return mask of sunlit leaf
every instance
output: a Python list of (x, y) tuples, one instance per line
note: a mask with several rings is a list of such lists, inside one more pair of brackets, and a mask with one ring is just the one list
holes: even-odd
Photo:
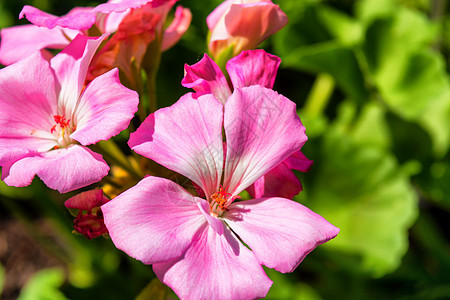
[(379, 140), (386, 140), (381, 131), (377, 133), (378, 137), (373, 140), (369, 138), (363, 143), (359, 138), (365, 134), (370, 135), (379, 124), (373, 123), (372, 127), (364, 125), (371, 120), (378, 119), (373, 117), (373, 107), (369, 107), (362, 115), (363, 119), (356, 122), (357, 126), (350, 122), (352, 115), (351, 109), (343, 107), (340, 120), (331, 126), (325, 136), (319, 152), (311, 157), (315, 162), (311, 172), (305, 177), (306, 205), (323, 216), (333, 224), (341, 229), (337, 238), (327, 243), (325, 247), (342, 251), (360, 256), (362, 260), (362, 269), (374, 276), (381, 276), (394, 270), (399, 266), (402, 257), (408, 249), (408, 229), (417, 216), (417, 196), (409, 180), (409, 171), (399, 166), (394, 156), (384, 149), (386, 143)]
[(48, 299), (57, 300), (65, 300), (69, 299), (58, 289), (63, 283), (65, 279), (64, 271), (60, 269), (56, 268), (54, 269), (46, 269), (42, 270), (37, 273), (30, 279), (22, 290), (19, 296), (18, 300), (50, 300)]
[(167, 299), (168, 291), (167, 287), (163, 284), (156, 278), (155, 278), (143, 289), (135, 299), (136, 300), (145, 300), (149, 299), (158, 300), (165, 300)]

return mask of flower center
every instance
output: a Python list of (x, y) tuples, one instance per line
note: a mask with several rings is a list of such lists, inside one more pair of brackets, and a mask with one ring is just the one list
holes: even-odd
[(57, 137), (58, 144), (59, 145), (55, 146), (55, 149), (67, 147), (69, 145), (73, 143), (73, 141), (70, 137), (71, 133), (76, 130), (76, 126), (72, 124), (71, 120), (69, 118), (67, 121), (65, 115), (59, 116), (61, 115), (54, 115), (54, 117), (55, 125), (53, 125), (50, 131), (53, 134)]
[(227, 206), (231, 203), (232, 203), (234, 199), (239, 198), (239, 196), (230, 197), (232, 196), (232, 194), (227, 192), (227, 188), (222, 188), (224, 187), (220, 186), (219, 191), (211, 195), (210, 200), (210, 202), (211, 214), (215, 216), (216, 217), (221, 216), (223, 212), (227, 210)]

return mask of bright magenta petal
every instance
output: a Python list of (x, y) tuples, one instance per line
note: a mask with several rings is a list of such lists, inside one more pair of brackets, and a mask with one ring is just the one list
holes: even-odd
[(167, 179), (155, 177), (147, 177), (134, 186), (101, 207), (105, 224), (116, 247), (122, 250), (130, 256), (139, 260), (146, 264), (151, 264), (180, 257), (191, 244), (197, 231), (203, 226), (207, 224), (205, 219), (195, 202), (194, 197), (177, 184)]
[(232, 203), (228, 208), (229, 210), (224, 216), (228, 224), (237, 235), (250, 247), (260, 263), (284, 273), (293, 271), (304, 258), (310, 252), (317, 246), (333, 238), (338, 234), (339, 230), (322, 217), (296, 202), (282, 198), (265, 198)]
[(74, 38), (78, 32), (66, 29), (65, 28), (64, 35), (61, 28), (50, 29), (33, 25), (21, 25), (2, 29), (1, 32), (0, 59), (0, 63), (4, 65), (9, 65), (18, 61), (28, 56), (37, 51), (46, 48), (61, 49), (70, 43), (65, 34), (70, 38)]
[(175, 17), (169, 27), (165, 29), (162, 43), (161, 47), (161, 51), (165, 51), (175, 45), (179, 41), (181, 37), (186, 31), (191, 23), (192, 15), (191, 11), (187, 8), (185, 8), (178, 6), (175, 12)]
[(176, 294), (182, 299), (251, 299), (264, 298), (273, 282), (269, 279), (251, 251), (241, 244), (228, 229), (224, 230), (224, 235), (219, 235), (209, 226), (205, 226), (202, 233), (186, 252), (181, 259), (165, 263), (153, 264), (153, 270), (159, 279), (173, 289)]
[(269, 54), (263, 50), (250, 50), (241, 52), (239, 55), (229, 60), (226, 66), (228, 73), (233, 84), (234, 88), (244, 87), (254, 85), (260, 85), (270, 89), (273, 87), (279, 65), (281, 61), (279, 57)]
[(289, 156), (300, 149), (306, 141), (305, 129), (296, 113), (295, 103), (272, 90), (259, 86), (250, 86), (252, 87), (237, 88), (227, 102), (225, 108), (224, 124), (227, 143), (227, 148), (223, 186), (228, 188), (229, 193), (236, 195), (249, 186), (270, 170), (279, 164)]
[(183, 86), (194, 89), (197, 93), (197, 95), (209, 94), (213, 94), (218, 101), (225, 105), (228, 98), (231, 94), (231, 92), (226, 79), (223, 73), (214, 61), (206, 54), (205, 54), (203, 58), (197, 63), (191, 66), (185, 64), (185, 76), (182, 81)]
[(291, 199), (302, 190), (302, 186), (299, 180), (293, 172), (292, 170), (297, 170), (303, 172), (308, 172), (314, 161), (308, 159), (301, 151), (295, 152), (276, 167), (271, 170), (252, 184), (247, 190), (250, 194), (252, 198), (273, 197), (281, 197)]
[(129, 145), (134, 151), (174, 171), (179, 173), (192, 180), (204, 190), (206, 194), (210, 195), (218, 191), (223, 167), (223, 145), (222, 138), (223, 106), (211, 95), (204, 95), (195, 100), (190, 93), (183, 96), (171, 107), (163, 108), (150, 115), (134, 133), (130, 135)]
[(19, 18), (23, 18), (24, 16), (32, 23), (38, 26), (47, 28), (52, 29), (58, 26), (71, 29), (78, 30), (86, 30), (90, 28), (94, 24), (96, 19), (96, 15), (91, 8), (81, 8), (79, 7), (74, 9), (64, 16), (60, 17), (49, 14), (29, 5), (25, 5), (20, 13)]
[(58, 102), (59, 108), (63, 110), (63, 113), (72, 114), (77, 106), (79, 97), (83, 88), (88, 68), (91, 60), (97, 49), (106, 36), (104, 36), (97, 38), (89, 38), (79, 34), (65, 49), (54, 57), (51, 61), (51, 65), (55, 72), (56, 76), (61, 88)]
[(38, 175), (45, 184), (49, 187), (57, 190), (61, 193), (65, 193), (91, 184), (99, 181), (109, 172), (109, 167), (103, 159), (101, 155), (96, 153), (85, 147), (74, 145), (67, 148), (31, 155), (3, 167), (2, 174), (2, 179), (6, 184), (20, 187), (29, 185), (35, 175)]
[(284, 162), (289, 169), (292, 169), (297, 170), (303, 172), (308, 172), (311, 167), (313, 163), (313, 161), (308, 159), (301, 151), (297, 151), (287, 158)]
[(114, 69), (96, 78), (88, 85), (79, 101), (75, 114), (77, 129), (70, 137), (85, 145), (96, 143), (100, 140), (106, 140), (116, 135), (121, 131), (127, 128), (137, 109), (139, 100), (137, 93), (121, 85), (119, 78), (118, 69)]
[(285, 163), (281, 163), (256, 181), (256, 182), (247, 189), (252, 198), (273, 197), (281, 197), (289, 199), (292, 199), (295, 195), (299, 194), (302, 189), (302, 186), (299, 180), (293, 172), (287, 167)]

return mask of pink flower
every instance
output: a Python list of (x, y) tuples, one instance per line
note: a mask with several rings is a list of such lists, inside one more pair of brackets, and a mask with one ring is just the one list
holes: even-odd
[(120, 84), (117, 68), (92, 81), (88, 86), (84, 87), (85, 76), (92, 57), (104, 37), (94, 39), (79, 35), (60, 53), (48, 61), (38, 52), (12, 65), (0, 70), (0, 166), (2, 166), (2, 180), (9, 185), (22, 187), (29, 185), (35, 175), (39, 175), (46, 185), (63, 193), (100, 181), (108, 172), (109, 168), (101, 156), (85, 146), (110, 138), (126, 128), (137, 110), (138, 100), (137, 93), (126, 88)]
[[(220, 102), (224, 105), (231, 94), (232, 89), (256, 85), (263, 86), (270, 89), (273, 87), (280, 62), (278, 57), (267, 53), (263, 50), (249, 50), (242, 53), (228, 61), (226, 68), (229, 75), (232, 87), (229, 85), (225, 76), (215, 62), (205, 54), (203, 58), (197, 63), (191, 66), (185, 64), (185, 76), (182, 81), (182, 85), (195, 90), (195, 97), (206, 94), (212, 94)], [(291, 199), (302, 190), (301, 183), (295, 175), (292, 170), (296, 170), (304, 172), (308, 171), (313, 162), (305, 157), (300, 150), (264, 176), (257, 180), (254, 185), (249, 187), (248, 191), (253, 198), (278, 196)], [(271, 110), (277, 109), (276, 107), (267, 108)]]
[(74, 221), (74, 229), (79, 233), (90, 239), (96, 238), (96, 237), (107, 234), (108, 232), (103, 220), (103, 215), (100, 207), (110, 200), (103, 194), (103, 190), (97, 189), (80, 193), (70, 198), (65, 202), (65, 206), (70, 210), (76, 210), (76, 217)]
[(217, 59), (219, 55), (230, 47), (233, 47), (232, 56), (239, 54), (242, 50), (248, 50), (256, 48), (261, 42), (284, 27), (288, 21), (287, 17), (280, 8), (269, 0), (226, 0), (215, 9), (207, 18), (207, 24), (211, 33), (208, 48), (213, 57)]
[[(237, 202), (238, 194), (288, 157), (299, 150), (307, 139), (304, 128), (296, 113), (295, 104), (286, 98), (267, 88), (257, 85), (248, 87), (236, 88), (223, 106), (209, 93), (195, 99), (192, 94), (186, 94), (175, 104), (151, 114), (130, 138), (129, 145), (135, 151), (188, 178), (201, 188), (207, 199), (194, 196), (177, 184), (167, 179), (148, 176), (136, 185), (102, 206), (106, 226), (115, 245), (129, 255), (147, 264), (153, 264), (153, 269), (159, 279), (173, 289), (181, 299), (251, 299), (265, 296), (273, 282), (265, 274), (261, 264), (282, 272), (292, 272), (306, 255), (318, 245), (335, 237), (339, 230), (321, 217), (298, 203), (284, 198), (261, 198)], [(223, 133), (226, 141), (226, 155), (223, 144)], [(268, 113), (267, 108), (276, 108)]]
[[(0, 62), (5, 65), (11, 64), (37, 51), (45, 48), (56, 49), (64, 49), (76, 35), (81, 34), (89, 36), (98, 36), (104, 33), (116, 33), (122, 21), (136, 10), (156, 10), (162, 13), (159, 17), (159, 22), (157, 26), (158, 33), (162, 36), (162, 50), (166, 50), (177, 42), (188, 28), (192, 16), (188, 9), (177, 9), (173, 22), (167, 29), (163, 30), (163, 25), (167, 13), (177, 0), (123, 0), (121, 1), (112, 1), (93, 7), (76, 7), (64, 16), (59, 17), (43, 12), (36, 8), (26, 5), (20, 13), (20, 18), (26, 17), (34, 25), (23, 25), (2, 29), (1, 33)], [(140, 20), (145, 23), (147, 19)], [(51, 52), (46, 52), (48, 56)]]

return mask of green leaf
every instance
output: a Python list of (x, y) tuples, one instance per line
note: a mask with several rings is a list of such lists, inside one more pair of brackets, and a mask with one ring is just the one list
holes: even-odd
[(19, 296), (18, 300), (67, 300), (64, 294), (58, 289), (63, 283), (65, 279), (65, 275), (62, 269), (55, 268), (53, 269), (45, 269), (37, 273), (30, 279), (22, 290)]
[[(32, 189), (28, 187), (15, 187), (6, 185), (3, 181), (0, 180), (0, 196), (2, 195), (8, 197), (8, 198), (19, 199), (30, 199), (34, 196)], [(0, 171), (1, 173), (1, 168)]]
[(270, 279), (274, 282), (265, 299), (282, 300), (320, 300), (321, 298), (319, 294), (310, 286), (304, 283), (298, 281), (295, 283), (289, 280), (287, 275), (278, 272), (272, 269), (265, 268), (265, 270)]
[(394, 156), (385, 150), (387, 138), (381, 129), (375, 135), (379, 137), (360, 139), (364, 134), (369, 135), (379, 124), (373, 123), (371, 128), (367, 125), (372, 121), (380, 120), (380, 111), (372, 105), (365, 108), (360, 118), (353, 122), (355, 108), (346, 103), (339, 112), (340, 118), (327, 132), (319, 149), (314, 150), (315, 155), (308, 156), (316, 162), (310, 173), (305, 178), (306, 205), (342, 230), (334, 240), (325, 244), (325, 248), (342, 251), (362, 257), (361, 269), (371, 275), (377, 277), (393, 271), (399, 266), (402, 257), (408, 249), (408, 229), (415, 219), (418, 211), (416, 194), (409, 180), (409, 170), (399, 165)]
[(292, 15), (288, 13), (290, 21), (286, 27), (274, 36), (274, 47), (276, 54), (282, 57), (282, 66), (294, 68), (303, 71), (315, 73), (327, 73), (333, 76), (339, 87), (352, 99), (362, 101), (368, 97), (368, 92), (366, 88), (363, 75), (360, 69), (358, 59), (353, 50), (354, 44), (358, 44), (362, 37), (362, 28), (357, 21), (338, 11), (324, 5), (310, 4), (296, 12), (292, 11)]
[(382, 99), (392, 111), (406, 120), (415, 122), (423, 127), (430, 135), (433, 142), (435, 153), (442, 154), (448, 149), (450, 142), (450, 91), (449, 78), (445, 69), (445, 63), (442, 55), (430, 49), (430, 45), (436, 35), (436, 26), (432, 23), (421, 13), (407, 9), (398, 9), (394, 14), (375, 21), (368, 27), (365, 43), (363, 47), (366, 60), (374, 83), (380, 94)]
[(145, 300), (149, 299), (158, 300), (166, 300), (168, 295), (168, 291), (167, 287), (163, 284), (156, 278), (154, 278), (140, 293), (136, 298), (135, 300)]
[(0, 297), (2, 293), (5, 280), (5, 270), (2, 264), (0, 264)]

